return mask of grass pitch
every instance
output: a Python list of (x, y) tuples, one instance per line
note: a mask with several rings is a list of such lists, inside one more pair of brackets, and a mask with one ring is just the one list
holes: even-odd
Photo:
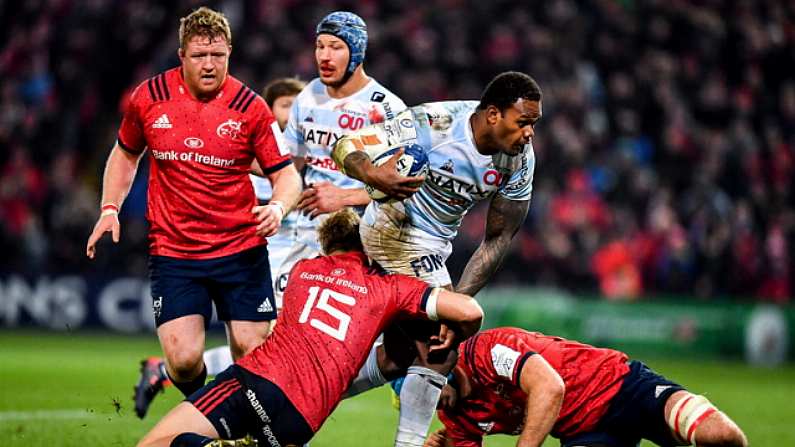
[[(130, 337), (100, 333), (56, 333), (0, 330), (0, 437), (6, 445), (47, 446), (132, 446), (169, 409), (181, 400), (181, 394), (173, 387), (157, 398), (145, 420), (137, 420), (132, 409), (132, 388), (137, 379), (138, 361), (146, 356), (160, 354), (155, 335)], [(652, 368), (693, 391), (705, 394), (744, 429), (752, 446), (794, 446), (795, 437), (791, 422), (795, 419), (795, 365), (771, 369), (753, 368), (739, 362), (728, 362), (654, 359), (642, 358)], [(398, 413), (390, 407), (388, 389), (383, 387), (342, 403), (312, 442), (313, 447), (354, 445), (362, 447), (391, 446)], [(515, 446), (515, 439), (507, 436), (486, 437), (486, 447)], [(222, 339), (210, 338), (207, 345), (222, 344)], [(545, 446), (558, 446), (557, 440), (548, 439)]]

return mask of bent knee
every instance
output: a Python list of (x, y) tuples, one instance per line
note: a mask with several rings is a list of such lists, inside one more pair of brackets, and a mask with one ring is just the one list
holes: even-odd
[[(746, 436), (740, 428), (724, 414), (719, 412), (716, 418), (716, 426), (708, 439), (704, 439), (703, 445), (727, 447), (747, 447), (748, 444)], [(697, 441), (701, 441), (701, 436), (697, 436)]]
[(203, 367), (203, 358), (201, 349), (187, 349), (183, 350), (175, 350), (166, 354), (166, 360), (170, 374), (174, 375), (174, 379), (181, 381), (189, 380), (197, 376), (201, 371)]
[(265, 322), (254, 327), (250, 327), (245, 330), (236, 330), (234, 334), (230, 337), (230, 349), (234, 359), (236, 360), (249, 353), (262, 344), (268, 336), (270, 332), (271, 323)]

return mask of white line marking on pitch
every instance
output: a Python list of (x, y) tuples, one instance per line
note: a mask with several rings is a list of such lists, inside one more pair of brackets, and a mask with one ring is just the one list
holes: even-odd
[(32, 420), (51, 419), (75, 419), (92, 418), (97, 417), (95, 413), (88, 412), (87, 410), (73, 409), (62, 409), (58, 410), (44, 410), (22, 411), (0, 411), (0, 422)]

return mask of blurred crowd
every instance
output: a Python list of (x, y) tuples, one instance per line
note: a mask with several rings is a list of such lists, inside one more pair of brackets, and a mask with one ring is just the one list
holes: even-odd
[[(508, 69), (524, 71), (536, 78), (544, 92), (544, 117), (536, 127), (535, 148), (537, 161), (531, 212), (493, 284), (553, 286), (617, 299), (651, 295), (682, 295), (712, 298), (733, 297), (787, 302), (791, 298), (795, 244), (795, 5), (787, 0), (703, 1), (555, 0), (544, 2), (437, 0), (306, 2), (301, 0), (177, 2), (163, 3), (151, 0), (34, 0), (0, 3), (0, 75), (0, 248), (3, 252), (0, 272), (146, 274), (145, 183), (139, 178), (123, 210), (122, 243), (100, 247), (99, 259), (90, 264), (85, 258), (85, 241), (97, 216), (103, 163), (112, 145), (127, 95), (139, 81), (176, 64), (178, 18), (202, 4), (224, 11), (233, 27), (231, 73), (256, 88), (280, 76), (314, 77), (314, 25), (324, 14), (337, 8), (355, 11), (367, 20), (370, 35), (365, 70), (411, 104), (444, 99), (475, 99), (492, 75)], [(449, 266), (458, 273), (481, 239), (486, 214), (481, 206), (467, 217)]]

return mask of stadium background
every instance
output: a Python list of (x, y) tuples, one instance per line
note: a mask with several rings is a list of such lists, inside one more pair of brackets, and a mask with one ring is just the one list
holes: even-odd
[[(700, 386), (745, 428), (754, 445), (795, 445), (795, 437), (787, 427), (795, 413), (795, 370), (792, 365), (795, 312), (791, 303), (795, 233), (795, 3), (784, 1), (554, 1), (540, 2), (437, 0), (422, 1), (306, 2), (297, 0), (196, 2), (38, 0), (0, 3), (0, 294), (0, 434), (35, 445), (71, 445), (89, 435), (88, 445), (128, 445), (155, 420), (134, 421), (127, 399), (139, 357), (158, 352), (151, 330), (146, 264), (145, 175), (140, 175), (122, 211), (122, 243), (100, 245), (98, 259), (90, 263), (84, 256), (85, 241), (96, 218), (102, 169), (131, 88), (144, 78), (176, 64), (178, 18), (203, 3), (226, 12), (234, 32), (230, 72), (258, 90), (271, 78), (295, 75), (307, 80), (316, 76), (313, 55), (314, 26), (329, 10), (350, 9), (366, 18), (370, 35), (365, 70), (411, 104), (433, 100), (477, 98), (485, 83), (500, 70), (523, 70), (536, 78), (544, 91), (544, 115), (534, 139), (537, 161), (532, 209), (503, 265), (482, 296), (490, 325), (513, 324), (625, 349), (687, 385)], [(346, 423), (366, 413), (378, 432), (361, 445), (387, 445), (394, 417), (377, 393), (343, 407), (315, 445), (347, 444)], [(483, 234), (484, 208), (477, 208), (466, 219), (449, 264), (455, 280)], [(169, 392), (155, 410), (161, 415), (177, 396)], [(45, 419), (54, 429), (39, 429)], [(122, 402), (117, 414), (111, 400)]]

